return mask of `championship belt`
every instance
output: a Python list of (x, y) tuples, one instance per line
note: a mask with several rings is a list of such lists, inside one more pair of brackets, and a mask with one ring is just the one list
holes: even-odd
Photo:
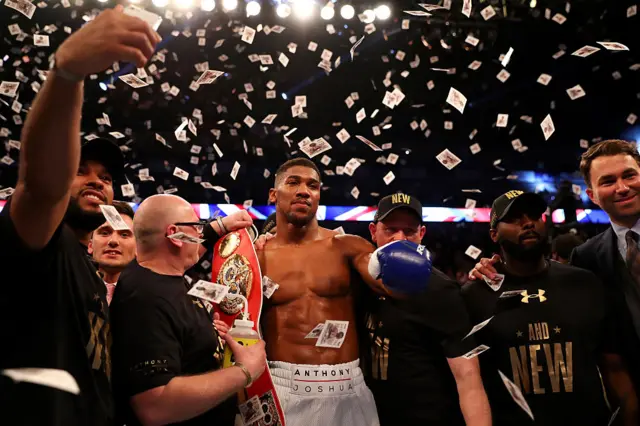
[[(254, 227), (228, 233), (215, 244), (212, 265), (212, 281), (219, 284), (229, 287), (228, 294), (240, 294), (247, 299), (249, 318), (243, 318), (254, 322), (254, 329), (262, 339), (259, 325), (263, 301), (262, 286), (262, 276), (260, 267), (253, 243), (258, 234)], [(245, 390), (238, 392), (238, 404), (240, 405), (257, 395), (265, 416), (251, 424), (258, 426), (285, 426), (284, 414), (273, 383), (269, 369), (267, 366), (264, 373)], [(225, 297), (216, 310), (220, 314), (220, 319), (232, 327), (237, 316), (243, 312), (244, 308), (242, 298)]]

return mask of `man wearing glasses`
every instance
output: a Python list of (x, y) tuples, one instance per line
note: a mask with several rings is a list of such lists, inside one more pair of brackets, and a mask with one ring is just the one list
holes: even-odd
[(210, 223), (199, 221), (191, 205), (182, 198), (171, 195), (156, 195), (145, 199), (134, 216), (134, 232), (136, 240), (137, 258), (122, 273), (111, 306), (113, 345), (113, 382), (118, 422), (131, 426), (143, 424), (233, 425), (236, 409), (235, 398), (230, 398), (261, 375), (266, 365), (264, 342), (243, 348), (228, 335), (224, 338), (235, 356), (236, 364), (232, 367), (221, 370), (221, 345), (210, 314), (200, 301), (186, 294), (189, 289), (183, 275), (198, 261), (205, 250), (202, 244), (206, 238), (211, 243), (225, 233), (250, 226), (253, 222), (245, 210)]

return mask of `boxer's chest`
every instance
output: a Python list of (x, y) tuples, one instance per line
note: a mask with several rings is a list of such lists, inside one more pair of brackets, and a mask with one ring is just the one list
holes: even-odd
[(279, 285), (279, 289), (274, 293), (272, 300), (275, 304), (289, 301), (310, 292), (322, 297), (327, 297), (344, 295), (350, 293), (350, 272), (348, 262), (343, 252), (324, 242), (319, 242), (312, 244), (292, 247), (288, 246), (271, 250), (266, 250), (261, 258), (261, 264), (263, 275), (267, 276)]

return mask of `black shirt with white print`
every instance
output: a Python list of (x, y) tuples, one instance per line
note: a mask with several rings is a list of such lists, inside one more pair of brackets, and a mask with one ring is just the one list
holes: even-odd
[[(122, 273), (110, 307), (113, 327), (114, 384), (118, 421), (130, 426), (141, 424), (130, 407), (130, 397), (154, 388), (167, 385), (174, 377), (203, 374), (221, 368), (222, 346), (211, 316), (202, 301), (188, 295), (188, 284), (184, 277), (158, 274), (141, 266), (134, 260)], [(185, 425), (233, 425), (236, 409), (236, 398), (233, 397), (203, 414), (181, 423)]]
[[(598, 367), (599, 358), (604, 353), (616, 353), (615, 332), (610, 323), (604, 289), (600, 281), (589, 271), (551, 261), (544, 271), (534, 276), (522, 277), (511, 275), (498, 268), (506, 277), (497, 292), (483, 281), (475, 281), (465, 285), (462, 291), (474, 323), (479, 323), (493, 316), (493, 320), (476, 334), (477, 341), (491, 348), (480, 355), (483, 380), (490, 402), (495, 425), (525, 425), (564, 426), (568, 425), (597, 426), (607, 425), (611, 413), (606, 402)], [(499, 375), (498, 369), (519, 388), (532, 411), (535, 422), (511, 399)], [(511, 297), (499, 297), (506, 292), (511, 292)]]
[(4, 375), (0, 375), (0, 424), (14, 425), (99, 426), (113, 424), (113, 404), (109, 378), (111, 373), (110, 344), (110, 331), (105, 287), (87, 254), (86, 247), (81, 244), (72, 229), (63, 223), (58, 228), (46, 246), (40, 250), (33, 250), (27, 247), (18, 234), (10, 215), (10, 199), (0, 214), (0, 263), (2, 290), (0, 297), (0, 341), (5, 342), (0, 354), (0, 370), (22, 368), (42, 368), (63, 370), (72, 375), (81, 390), (78, 395), (51, 387), (24, 382), (14, 383)]

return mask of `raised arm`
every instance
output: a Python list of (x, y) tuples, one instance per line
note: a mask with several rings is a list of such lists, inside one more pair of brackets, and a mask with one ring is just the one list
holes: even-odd
[(369, 272), (368, 267), (369, 261), (375, 248), (370, 242), (358, 236), (347, 234), (334, 237), (343, 247), (344, 251), (354, 268), (360, 275), (366, 284), (374, 291), (379, 294), (390, 296), (390, 292), (383, 284), (381, 280), (373, 278)]
[(114, 9), (105, 11), (70, 37), (60, 46), (55, 55), (55, 68), (50, 72), (27, 117), (22, 133), (18, 183), (10, 205), (10, 215), (19, 236), (30, 247), (38, 250), (47, 244), (62, 221), (69, 199), (69, 191), (79, 166), (80, 156), (80, 127), (83, 96), (83, 80), (87, 75), (103, 71), (117, 61), (133, 62), (139, 67), (143, 66), (152, 55), (159, 36), (144, 21), (123, 14), (121, 5)]
[(360, 237), (352, 235), (335, 236), (337, 241), (341, 242), (354, 267), (360, 274), (365, 282), (377, 293), (396, 298), (403, 298), (410, 294), (420, 293), (426, 289), (431, 275), (432, 268), (430, 254), (424, 246), (408, 241), (394, 241), (374, 250), (373, 245)]

